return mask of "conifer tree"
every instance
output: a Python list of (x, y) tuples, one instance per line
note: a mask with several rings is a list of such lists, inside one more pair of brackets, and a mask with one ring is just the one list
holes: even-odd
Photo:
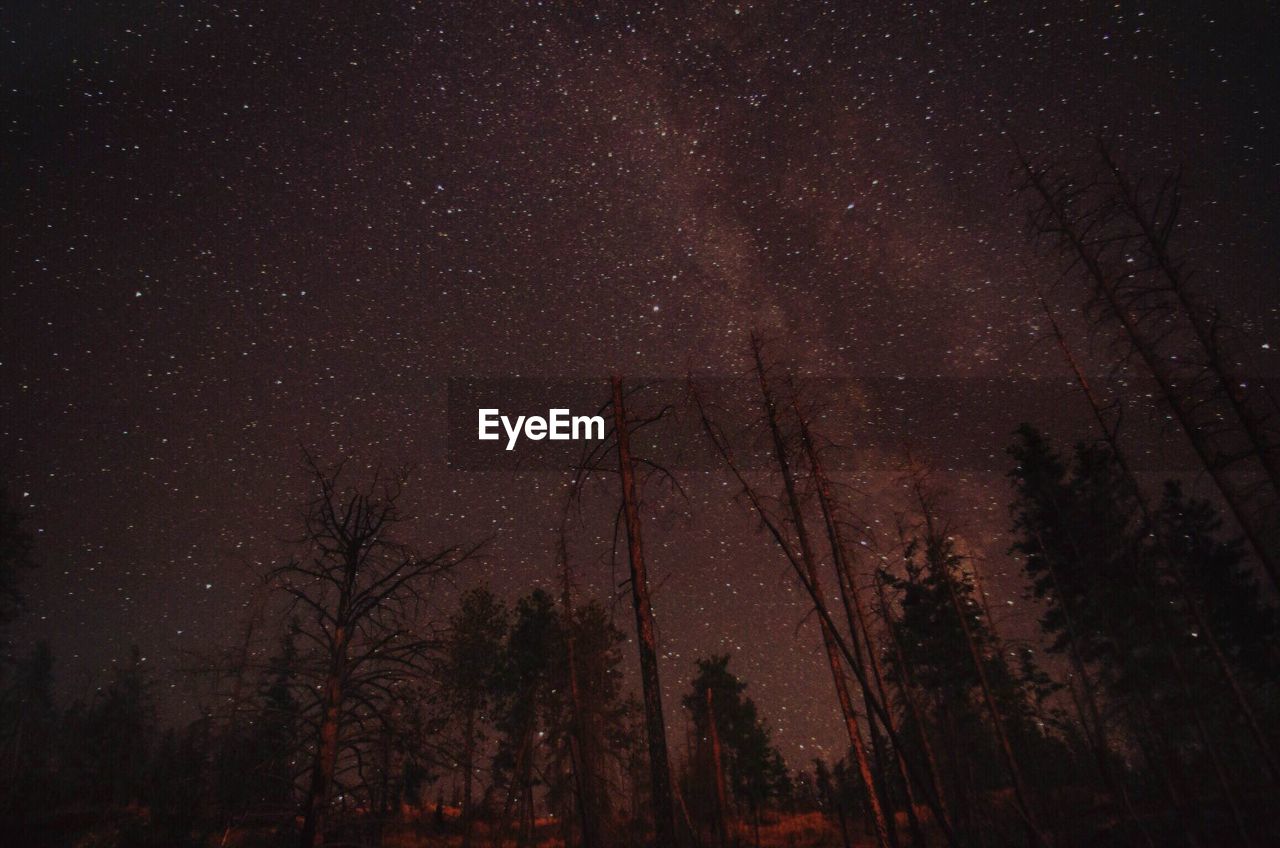
[(918, 476), (910, 483), (921, 513), (921, 525), (907, 541), (903, 556), (905, 576), (884, 575), (887, 582), (901, 592), (898, 637), (903, 648), (896, 676), (909, 671), (915, 682), (931, 695), (938, 737), (951, 740), (966, 739), (963, 751), (951, 744), (952, 786), (956, 798), (985, 787), (974, 786), (970, 770), (977, 766), (979, 773), (991, 773), (985, 760), (999, 761), (1013, 786), (1016, 807), (1032, 843), (1047, 844), (1048, 839), (1037, 820), (1024, 763), (1034, 758), (1044, 740), (1036, 727), (1024, 681), (1009, 665), (975, 596), (974, 584), (945, 521), (938, 514), (933, 496)]
[(483, 738), (485, 713), (496, 697), (498, 676), (502, 669), (503, 646), (509, 626), (509, 615), (504, 604), (485, 587), (478, 587), (463, 594), (458, 612), (452, 618), (443, 651), (442, 682), (446, 702), (457, 717), (460, 745), (459, 766), (462, 772), (462, 845), (470, 846), (475, 815), (474, 783), (478, 754)]
[(719, 742), (727, 785), (738, 807), (748, 812), (754, 825), (758, 830), (762, 808), (786, 795), (788, 773), (781, 755), (771, 741), (771, 733), (752, 699), (744, 693), (748, 685), (728, 669), (729, 655), (716, 655), (696, 661), (698, 672), (692, 683), (692, 692), (684, 696), (683, 704), (693, 718), (695, 734), (708, 745), (713, 737)]

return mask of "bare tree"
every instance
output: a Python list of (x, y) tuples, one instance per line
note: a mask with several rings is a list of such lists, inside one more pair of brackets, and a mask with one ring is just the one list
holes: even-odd
[(1098, 155), (1111, 179), (1114, 195), (1145, 263), (1144, 269), (1154, 280), (1144, 287), (1147, 295), (1162, 291), (1171, 307), (1189, 327), (1199, 350), (1194, 363), (1199, 372), (1196, 379), (1207, 378), (1213, 383), (1208, 393), (1222, 402), (1234, 413), (1253, 458), (1259, 462), (1270, 485), (1273, 498), (1280, 495), (1280, 441), (1275, 430), (1275, 422), (1264, 412), (1263, 401), (1240, 375), (1230, 345), (1231, 330), (1220, 311), (1201, 297), (1192, 284), (1195, 269), (1178, 254), (1173, 244), (1182, 205), (1182, 175), (1179, 171), (1166, 175), (1151, 185), (1145, 179), (1131, 180), (1121, 168), (1109, 147), (1101, 140), (1098, 144)]
[(579, 820), (583, 848), (595, 848), (601, 843), (597, 833), (604, 804), (597, 801), (600, 785), (595, 771), (597, 764), (593, 743), (595, 739), (586, 726), (588, 719), (584, 707), (575, 648), (573, 588), (573, 576), (568, 549), (567, 533), (568, 503), (559, 530), (557, 554), (561, 567), (562, 584), (561, 601), (562, 608), (561, 621), (567, 670), (570, 717), (568, 738), (574, 791)]
[[(778, 405), (769, 381), (763, 358), (761, 338), (752, 336), (751, 345), (764, 414), (774, 452), (774, 458), (783, 482), (784, 500), (798, 543), (801, 558), (815, 602), (826, 605), (814, 552), (808, 534), (805, 518), (800, 503), (788, 449), (781, 428)], [(820, 620), (822, 639), (841, 711), (859, 772), (866, 788), (867, 802), (879, 845), (883, 848), (897, 842), (887, 818), (871, 769), (852, 702), (840, 655), (831, 629), (825, 620)], [(860, 657), (855, 653), (850, 659), (861, 668)], [(849, 637), (856, 643), (858, 634), (854, 630)], [(863, 695), (870, 695), (864, 683)]]
[(705, 699), (707, 715), (707, 724), (710, 741), (710, 752), (715, 786), (716, 804), (715, 829), (720, 848), (728, 848), (728, 819), (730, 813), (728, 804), (721, 743), (714, 705), (714, 694), (712, 688), (708, 686), (705, 691)]
[(1078, 163), (1037, 165), (1019, 151), (1024, 188), (1036, 197), (1029, 219), (1032, 236), (1053, 242), (1071, 272), (1079, 273), (1088, 286), (1086, 313), (1095, 324), (1118, 327), (1123, 361), (1137, 358), (1158, 386), (1159, 394), (1215, 485), (1273, 583), (1280, 590), (1280, 556), (1276, 534), (1280, 524), (1280, 442), (1273, 420), (1264, 415), (1262, 400), (1249, 391), (1230, 356), (1226, 325), (1220, 314), (1194, 293), (1187, 264), (1176, 256), (1172, 243), (1181, 206), (1181, 181), (1177, 173), (1156, 183), (1154, 188), (1128, 180), (1105, 145), (1100, 143), (1097, 156)]
[[(826, 472), (821, 452), (807, 416), (793, 390), (791, 407), (797, 422), (801, 444), (807, 461), (823, 519), (853, 649), (864, 669), (869, 669), (876, 687), (875, 696), (883, 703), (888, 703), (881, 666), (866, 612), (856, 582), (854, 558), (844, 540), (844, 524), (840, 519), (834, 486)], [(862, 692), (886, 806), (892, 809), (885, 772), (889, 755), (883, 748), (875, 714), (869, 703), (872, 693), (864, 688)], [(907, 777), (903, 753), (894, 748), (893, 763), (906, 792), (906, 811), (910, 827), (917, 840), (922, 836), (915, 810), (915, 797), (911, 782)], [(893, 725), (895, 720), (890, 709), (887, 720)]]
[[(775, 516), (756, 487), (748, 481), (723, 430), (712, 418), (691, 378), (690, 392), (704, 430), (714, 449), (738, 484), (742, 495), (785, 557), (797, 579), (808, 595), (830, 643), (847, 664), (864, 691), (871, 691), (872, 684), (865, 670), (839, 629), (828, 607), (820, 585), (811, 576), (813, 571), (797, 551), (784, 522)], [(909, 759), (905, 763), (908, 778), (922, 795), (949, 847), (959, 845), (959, 840), (932, 782), (921, 771), (917, 764)], [(902, 740), (888, 715), (888, 706), (873, 696), (866, 703), (884, 728), (895, 750), (905, 751)], [(869, 800), (874, 797), (874, 788), (870, 781), (864, 778)], [(865, 775), (869, 775), (869, 763), (866, 768)]]
[[(610, 420), (603, 440), (589, 444), (584, 450), (569, 485), (566, 517), (571, 506), (581, 507), (588, 482), (598, 473), (617, 480), (618, 494), (609, 559), (616, 562), (620, 531), (626, 533), (631, 603), (635, 619), (640, 666), (651, 807), (657, 844), (676, 845), (675, 812), (676, 793), (672, 781), (661, 699), (656, 629), (654, 620), (640, 518), (642, 494), (648, 481), (656, 477), (683, 496), (683, 489), (672, 473), (648, 457), (636, 455), (631, 438), (639, 431), (666, 418), (674, 409), (667, 403), (653, 413), (635, 417), (628, 409), (628, 401), (640, 387), (625, 388), (622, 376), (611, 376), (609, 398), (598, 410)], [(579, 716), (573, 720), (577, 737), (577, 767), (581, 769), (579, 807), (583, 817), (584, 839), (593, 834), (602, 841), (609, 823), (600, 787), (586, 785), (595, 768), (587, 760), (593, 755), (586, 738), (595, 732), (587, 719), (591, 709), (572, 693)], [(570, 587), (572, 583), (562, 525), (560, 553), (564, 569), (562, 598), (567, 613), (572, 610)]]
[(359, 744), (388, 719), (398, 688), (424, 672), (427, 658), (436, 641), (422, 633), (421, 616), (435, 579), (477, 555), (480, 547), (448, 547), (426, 557), (394, 538), (394, 529), (404, 520), (398, 505), (405, 480), (403, 473), (389, 477), (379, 472), (365, 488), (342, 483), (342, 465), (326, 470), (310, 454), (304, 458), (316, 492), (305, 513), (304, 556), (273, 569), (267, 577), (287, 595), (301, 625), (299, 632), (318, 656), (312, 683), (315, 745), (303, 813), (302, 848), (323, 846), (342, 750), (350, 750), (358, 765), (361, 755)]
[(1257, 746), (1273, 782), (1280, 782), (1280, 767), (1250, 699), (1245, 692), (1224, 652), (1211, 624), (1201, 610), (1200, 605), (1178, 570), (1174, 557), (1166, 550), (1163, 536), (1158, 530), (1152, 508), (1120, 444), (1119, 419), (1109, 420), (1106, 407), (1097, 396), (1082, 369), (1074, 357), (1063, 333), (1045, 300), (1041, 297), (1041, 305), (1046, 314), (1055, 340), (1089, 405), (1095, 420), (1137, 504), (1144, 527), (1164, 555), (1165, 575), (1180, 596), (1190, 622), (1203, 637), (1217, 668), (1226, 682), (1239, 711)]
[(652, 801), (656, 842), (660, 845), (675, 845), (675, 831), (670, 768), (663, 715), (655, 633), (641, 531), (636, 483), (635, 462), (630, 449), (630, 424), (628, 420), (621, 376), (611, 378), (613, 419), (631, 574), (632, 599), (635, 615), (649, 751)]

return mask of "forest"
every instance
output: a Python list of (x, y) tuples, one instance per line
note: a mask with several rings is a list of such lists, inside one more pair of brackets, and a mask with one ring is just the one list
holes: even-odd
[[(508, 595), (473, 576), (488, 552), (483, 533), (422, 550), (407, 543), (402, 494), (414, 481), (396, 468), (367, 475), (336, 457), (302, 456), (311, 486), (289, 538), (219, 645), (183, 660), (181, 680), (157, 679), (137, 647), (87, 699), (59, 696), (57, 659), (44, 642), (0, 665), (0, 830), (7, 845), (144, 846), (522, 846), (795, 847), (1280, 845), (1276, 807), (1280, 738), (1280, 435), (1275, 398), (1239, 373), (1238, 334), (1184, 256), (1180, 176), (1130, 175), (1103, 144), (1077, 159), (1021, 160), (1016, 173), (1030, 240), (1059, 272), (1035, 293), (1043, 341), (1056, 347), (1091, 427), (1060, 436), (1029, 420), (999, 444), (1006, 563), (1038, 614), (1034, 634), (1001, 632), (971, 526), (959, 518), (946, 473), (903, 445), (889, 483), (872, 492), (849, 482), (860, 453), (834, 431), (861, 411), (789, 356), (787, 339), (746, 333), (734, 393), (698, 375), (657, 384), (601, 374), (599, 398), (607, 430), (565, 474), (555, 557), (542, 584)], [(786, 763), (737, 654), (670, 659), (656, 632), (646, 552), (664, 530), (654, 519), (694, 472), (717, 475), (725, 496), (756, 525), (755, 541), (804, 595), (809, 623), (778, 640), (809, 640), (822, 659), (830, 722), (848, 741), (843, 756)], [(0, 588), (8, 633), (36, 612), (22, 598), (36, 556), (23, 514), (10, 502), (0, 527)], [(694, 436), (710, 470), (696, 472), (647, 454), (650, 432), (677, 418)], [(1153, 475), (1136, 457), (1151, 426), (1179, 441), (1194, 460), (1185, 474)], [(578, 572), (605, 556), (623, 572), (614, 597), (583, 593)], [(199, 716), (167, 726), (157, 717), (164, 689), (191, 691)], [(664, 713), (663, 687), (679, 692), (680, 714)], [(609, 550), (582, 554), (599, 537)]]

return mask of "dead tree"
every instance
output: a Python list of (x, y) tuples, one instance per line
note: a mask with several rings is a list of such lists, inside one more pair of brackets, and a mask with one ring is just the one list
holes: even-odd
[(565, 647), (570, 700), (570, 716), (569, 739), (571, 765), (580, 824), (583, 848), (594, 848), (598, 844), (595, 834), (596, 811), (588, 796), (595, 791), (595, 777), (587, 772), (595, 763), (588, 750), (588, 735), (584, 731), (585, 718), (578, 675), (573, 624), (572, 577), (565, 534), (567, 530), (562, 524), (559, 541), (559, 556), (562, 568), (562, 630)]
[[(944, 561), (936, 563), (939, 579), (943, 584), (958, 621), (968, 649), (999, 746), (1000, 752), (1012, 783), (1016, 804), (1025, 824), (1031, 843), (1040, 846), (1050, 846), (1050, 841), (1037, 822), (1021, 767), (1013, 749), (987, 675), (985, 659), (977, 646), (964, 609), (961, 605), (949, 564)], [(919, 477), (912, 481), (912, 489), (924, 521), (927, 542), (933, 548), (947, 533), (936, 525), (933, 509)]]
[(566, 655), (570, 717), (568, 738), (573, 787), (579, 822), (582, 848), (606, 848), (616, 837), (600, 770), (597, 728), (583, 698), (575, 636), (574, 576), (569, 556), (568, 527), (569, 514), (575, 498), (575, 487), (571, 486), (563, 514), (558, 540), (558, 556), (561, 567), (561, 599), (562, 613), (560, 620)]
[(342, 467), (325, 470), (308, 454), (305, 461), (317, 491), (305, 514), (304, 556), (272, 570), (267, 578), (289, 597), (292, 609), (301, 622), (300, 633), (318, 654), (317, 677), (313, 682), (316, 739), (303, 813), (302, 848), (320, 848), (324, 843), (341, 750), (356, 743), (364, 725), (386, 720), (388, 706), (399, 686), (422, 673), (434, 641), (424, 636), (418, 619), (434, 579), (478, 555), (479, 547), (448, 547), (426, 557), (393, 538), (395, 526), (403, 520), (398, 504), (405, 476), (386, 477), (379, 472), (365, 489), (341, 483)]
[(713, 690), (709, 685), (705, 691), (708, 724), (710, 739), (710, 752), (715, 783), (717, 811), (715, 821), (717, 837), (721, 848), (728, 848), (728, 821), (729, 811), (721, 744), (714, 705)]
[[(785, 557), (798, 581), (809, 596), (815, 612), (836, 649), (853, 671), (861, 687), (868, 691), (872, 684), (839, 629), (827, 605), (821, 587), (810, 578), (810, 570), (796, 552), (788, 534), (754, 487), (747, 480), (724, 433), (711, 417), (702, 401), (700, 394), (690, 378), (690, 393), (704, 430), (714, 449), (738, 484), (742, 495)], [(924, 797), (947, 844), (953, 848), (958, 848), (959, 842), (954, 830), (933, 787), (912, 761), (907, 760), (908, 777)], [(874, 697), (869, 704), (890, 737), (891, 744), (899, 750), (905, 750), (901, 739), (889, 720), (887, 706)], [(869, 793), (874, 798), (874, 788)]]
[[(793, 393), (791, 406), (797, 422), (801, 444), (808, 462), (819, 504), (838, 581), (842, 603), (853, 649), (864, 669), (869, 668), (876, 688), (875, 696), (864, 688), (863, 698), (887, 807), (893, 808), (889, 800), (887, 779), (884, 775), (888, 755), (883, 749), (875, 715), (869, 704), (869, 698), (878, 696), (882, 703), (888, 703), (881, 666), (875, 647), (868, 619), (855, 579), (855, 561), (845, 543), (832, 484), (825, 471), (824, 465), (807, 417)], [(915, 809), (916, 800), (912, 785), (907, 777), (903, 751), (893, 748), (893, 762), (906, 794), (906, 812), (913, 835), (919, 840), (922, 836)], [(891, 709), (888, 713), (890, 724), (896, 724)]]
[[(1176, 179), (1158, 189), (1151, 204), (1144, 207), (1139, 190), (1125, 181), (1104, 147), (1103, 164), (1109, 177), (1094, 176), (1076, 180), (1059, 169), (1034, 166), (1024, 155), (1019, 157), (1026, 188), (1039, 199), (1028, 220), (1034, 237), (1054, 240), (1059, 251), (1068, 258), (1068, 270), (1078, 269), (1090, 285), (1088, 309), (1096, 321), (1114, 321), (1127, 348), (1124, 360), (1136, 356), (1157, 385), (1161, 396), (1276, 588), (1280, 590), (1280, 556), (1276, 549), (1276, 511), (1280, 490), (1275, 441), (1229, 367), (1222, 345), (1219, 319), (1191, 300), (1182, 266), (1172, 259), (1169, 245), (1180, 203)], [(1270, 497), (1261, 500), (1233, 475), (1259, 468), (1270, 485)], [(1197, 343), (1204, 354), (1198, 358), (1193, 354)], [(1234, 418), (1236, 426), (1223, 425)]]
[[(776, 400), (770, 385), (763, 359), (761, 339), (753, 335), (751, 345), (765, 419), (770, 434), (775, 460), (782, 479), (785, 505), (789, 513), (810, 587), (815, 597), (815, 603), (826, 605), (816, 559), (808, 534), (785, 439), (782, 432)], [(852, 702), (840, 655), (831, 629), (825, 621), (820, 620), (821, 636), (841, 711), (860, 775), (866, 787), (867, 801), (878, 843), (883, 848), (896, 844), (896, 836), (891, 829), (872, 773)], [(851, 660), (861, 666), (856, 651)], [(856, 642), (856, 630), (849, 637)]]
[(1046, 301), (1041, 297), (1040, 302), (1048, 320), (1056, 342), (1088, 403), (1094, 418), (1137, 504), (1144, 527), (1161, 550), (1168, 565), (1165, 574), (1181, 597), (1189, 620), (1204, 637), (1218, 671), (1222, 675), (1257, 746), (1273, 782), (1280, 782), (1280, 767), (1251, 702), (1225, 655), (1210, 623), (1205, 617), (1198, 602), (1183, 578), (1156, 527), (1153, 511), (1119, 441), (1119, 423), (1109, 421), (1104, 407), (1072, 353), (1064, 335)]
[[(616, 558), (620, 528), (626, 530), (632, 605), (636, 623), (651, 790), (650, 797), (656, 837), (660, 844), (676, 845), (673, 787), (662, 710), (655, 628), (640, 520), (640, 496), (648, 481), (656, 476), (683, 495), (679, 482), (668, 470), (646, 457), (634, 454), (631, 438), (640, 430), (664, 419), (673, 409), (667, 404), (648, 417), (633, 417), (626, 406), (634, 390), (626, 390), (619, 375), (610, 379), (610, 396), (597, 412), (610, 420), (608, 431), (602, 440), (586, 445), (571, 480), (565, 510), (565, 521), (572, 506), (580, 507), (589, 480), (599, 473), (618, 481), (619, 492), (610, 557)], [(591, 772), (586, 760), (589, 753), (579, 745), (585, 774), (581, 789), (588, 810), (598, 809), (602, 815), (589, 825), (599, 839), (608, 842), (603, 830), (605, 801), (600, 797), (601, 787), (591, 785), (585, 777)], [(580, 719), (577, 728), (584, 738), (591, 732)], [(568, 569), (564, 573), (566, 587), (572, 583)], [(567, 569), (567, 550), (562, 555)], [(638, 813), (638, 804), (632, 803), (633, 810)], [(584, 717), (587, 710), (579, 703)], [(608, 458), (614, 455), (616, 464)]]
[(1177, 229), (1182, 200), (1182, 180), (1180, 171), (1161, 179), (1153, 190), (1148, 191), (1142, 180), (1132, 181), (1119, 166), (1107, 145), (1099, 141), (1098, 153), (1113, 181), (1115, 195), (1126, 219), (1136, 230), (1134, 239), (1160, 289), (1165, 290), (1188, 325), (1200, 349), (1199, 366), (1215, 383), (1213, 393), (1223, 399), (1234, 414), (1253, 454), (1261, 465), (1270, 484), (1273, 498), (1280, 497), (1280, 445), (1273, 423), (1264, 417), (1259, 404), (1237, 371), (1227, 344), (1225, 324), (1219, 311), (1201, 300), (1191, 286), (1192, 269), (1176, 255), (1171, 241)]
[(630, 433), (621, 376), (611, 378), (613, 419), (631, 576), (632, 601), (635, 615), (650, 762), (651, 793), (656, 843), (665, 846), (675, 846), (674, 813), (668, 752), (663, 715), (654, 623), (641, 532), (636, 481), (635, 463), (630, 446)]

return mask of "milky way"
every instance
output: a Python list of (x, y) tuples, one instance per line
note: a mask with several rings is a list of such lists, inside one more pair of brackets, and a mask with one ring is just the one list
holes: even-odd
[[(269, 3), (263, 8), (192, 4), (126, 11), (85, 4), (8, 15), (4, 89), (6, 145), (0, 447), (11, 497), (30, 515), (43, 567), (27, 582), (31, 613), (13, 639), (52, 638), (67, 691), (83, 694), (132, 642), (165, 674), (184, 652), (230, 639), (256, 573), (280, 556), (305, 494), (297, 463), (303, 444), (324, 456), (418, 465), (412, 536), (425, 547), (493, 534), (490, 558), (476, 573), (508, 596), (556, 579), (551, 551), (564, 478), (548, 473), (451, 472), (444, 461), (444, 378), (465, 376), (601, 379), (612, 370), (653, 377), (742, 373), (747, 331), (769, 333), (802, 369), (839, 378), (1022, 378), (1061, 371), (1040, 336), (1034, 281), (1053, 272), (1023, 244), (1021, 201), (1012, 194), (1013, 139), (1036, 152), (1079, 151), (1102, 132), (1132, 159), (1154, 167), (1181, 162), (1191, 177), (1190, 211), (1205, 264), (1230, 268), (1215, 284), (1244, 330), (1252, 367), (1274, 373), (1280, 317), (1276, 304), (1278, 141), (1273, 7), (1224, 10), (1213, 4), (975, 4), (942, 12), (917, 4), (740, 4), (691, 13), (652, 5), (633, 11), (463, 5)], [(647, 516), (670, 715), (696, 656), (729, 649), (794, 765), (841, 740), (802, 596), (718, 475), (690, 473), (688, 502), (655, 499)], [(1001, 530), (1005, 495), (996, 467), (985, 479), (956, 479), (973, 527)], [(583, 563), (585, 590), (612, 592), (607, 563)], [(980, 411), (955, 426), (991, 432), (997, 457), (1004, 435)], [(607, 525), (584, 530), (588, 541), (608, 539)]]

